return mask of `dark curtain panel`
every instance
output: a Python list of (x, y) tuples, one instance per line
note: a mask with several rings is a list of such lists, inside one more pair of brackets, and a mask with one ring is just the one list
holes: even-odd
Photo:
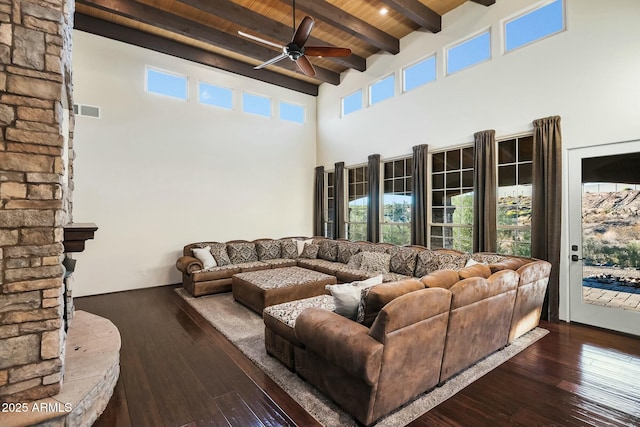
[(493, 252), (497, 250), (497, 170), (497, 157), (494, 129), (474, 133), (475, 148), (474, 167), (474, 202), (473, 225), (473, 251), (478, 252), (482, 251)]
[(324, 199), (325, 201), (324, 192), (324, 166), (319, 166), (315, 168), (314, 200), (313, 215), (313, 235), (318, 236), (324, 236)]
[(334, 178), (334, 204), (335, 204), (333, 221), (334, 233), (333, 232), (334, 239), (345, 238), (345, 195), (344, 174), (345, 166), (344, 162), (335, 163)]
[(428, 144), (424, 144), (413, 147), (413, 170), (412, 174), (413, 190), (411, 216), (411, 244), (427, 246), (428, 214), (428, 172), (427, 168), (428, 158)]
[(542, 317), (554, 322), (559, 321), (559, 275), (561, 224), (561, 201), (562, 150), (560, 120), (559, 115), (534, 121), (533, 152), (533, 176), (531, 242), (532, 256), (551, 262), (552, 268), (544, 304)]
[(374, 243), (379, 242), (380, 236), (380, 161), (380, 154), (373, 154), (368, 157), (368, 183), (369, 189), (367, 217), (367, 240)]

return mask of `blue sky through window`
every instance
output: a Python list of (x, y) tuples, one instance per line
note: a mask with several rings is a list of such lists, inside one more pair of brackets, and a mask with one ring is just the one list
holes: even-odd
[(280, 119), (297, 123), (302, 124), (304, 123), (304, 119), (305, 113), (304, 107), (300, 105), (292, 104), (285, 102), (280, 102), (279, 109)]
[(547, 36), (564, 30), (563, 8), (563, 4), (562, 0), (557, 0), (553, 2), (506, 23), (505, 30), (505, 50), (509, 51)]
[(389, 98), (393, 97), (395, 93), (395, 79), (393, 74), (375, 83), (370, 86), (370, 105), (372, 105)]
[(362, 90), (359, 90), (347, 96), (342, 99), (342, 104), (343, 116), (349, 114), (358, 110), (362, 109)]
[(203, 104), (219, 107), (231, 110), (233, 107), (233, 91), (230, 89), (217, 86), (201, 82), (199, 84), (199, 102)]
[(436, 80), (436, 59), (435, 55), (426, 59), (404, 69), (404, 78), (403, 83), (405, 92), (413, 89), (429, 82)]
[(183, 100), (186, 100), (188, 91), (187, 86), (187, 79), (186, 77), (163, 72), (149, 68), (147, 68), (147, 78), (146, 80), (148, 92), (167, 96)]
[(255, 95), (247, 93), (243, 93), (242, 98), (242, 108), (243, 112), (259, 115), (266, 117), (271, 117), (271, 100), (266, 97)]
[(491, 53), (490, 32), (488, 31), (463, 42), (447, 50), (447, 74), (452, 74), (456, 72), (469, 67), (473, 65), (491, 59)]

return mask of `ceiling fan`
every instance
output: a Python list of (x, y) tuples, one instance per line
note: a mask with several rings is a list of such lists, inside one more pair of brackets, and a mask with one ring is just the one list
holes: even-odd
[(291, 42), (284, 46), (241, 31), (237, 32), (242, 36), (250, 39), (282, 50), (281, 54), (253, 68), (260, 69), (273, 64), (287, 58), (295, 62), (302, 72), (309, 77), (313, 77), (316, 73), (314, 67), (306, 56), (327, 57), (342, 57), (351, 55), (351, 50), (347, 48), (328, 46), (304, 46), (316, 22), (310, 17), (306, 15), (296, 30), (295, 24), (295, 0), (293, 0), (293, 36)]

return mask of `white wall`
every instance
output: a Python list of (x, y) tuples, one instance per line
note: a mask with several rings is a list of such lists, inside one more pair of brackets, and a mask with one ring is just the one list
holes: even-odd
[[(318, 99), (318, 163), (332, 170), (334, 162), (343, 161), (348, 165), (364, 163), (369, 154), (380, 153), (383, 158), (410, 154), (412, 145), (427, 143), (433, 149), (473, 142), (473, 132), (495, 128), (497, 138), (531, 130), (533, 119), (560, 114), (566, 160), (567, 149), (640, 138), (640, 24), (640, 2), (636, 0), (566, 0), (567, 31), (503, 55), (500, 44), (503, 19), (543, 3), (535, 0), (499, 0), (488, 8), (469, 1), (443, 17), (443, 30), (437, 34), (416, 32), (401, 40), (401, 52), (397, 55), (380, 54), (369, 58), (367, 72), (348, 72), (339, 86), (322, 85)], [(365, 92), (368, 84), (394, 71), (399, 82), (401, 68), (433, 53), (438, 53), (438, 80), (340, 119), (340, 98), (361, 87)], [(448, 77), (443, 72), (443, 48), (461, 38), (491, 27), (493, 36), (492, 60)], [(566, 319), (568, 271), (567, 202), (563, 204), (564, 225), (561, 276), (561, 316)], [(564, 192), (567, 193), (565, 167)]]
[[(313, 173), (316, 162), (316, 105), (313, 97), (108, 39), (76, 31), (73, 42), (74, 102), (101, 107), (101, 119), (77, 117), (75, 123), (74, 222), (95, 222), (99, 227), (94, 240), (88, 241), (84, 252), (77, 254), (74, 296), (81, 296), (182, 282), (174, 265), (185, 243), (210, 239), (218, 241), (311, 234)], [(308, 123), (303, 126), (279, 120), (249, 115), (239, 111), (241, 90), (304, 105)], [(152, 66), (188, 76), (190, 99), (186, 102), (145, 93), (145, 65)], [(217, 85), (235, 88), (235, 112), (198, 104), (197, 99), (198, 79)]]

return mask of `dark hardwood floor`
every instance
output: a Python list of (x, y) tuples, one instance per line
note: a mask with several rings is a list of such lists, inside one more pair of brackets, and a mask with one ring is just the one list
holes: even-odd
[[(318, 426), (317, 422), (175, 293), (173, 285), (74, 299), (77, 309), (94, 313), (111, 320), (119, 329), (122, 337), (121, 374), (111, 401), (94, 426), (142, 427), (179, 426)], [(410, 424), (411, 427), (441, 426), (640, 426), (640, 339), (579, 325), (542, 323), (552, 333)]]

